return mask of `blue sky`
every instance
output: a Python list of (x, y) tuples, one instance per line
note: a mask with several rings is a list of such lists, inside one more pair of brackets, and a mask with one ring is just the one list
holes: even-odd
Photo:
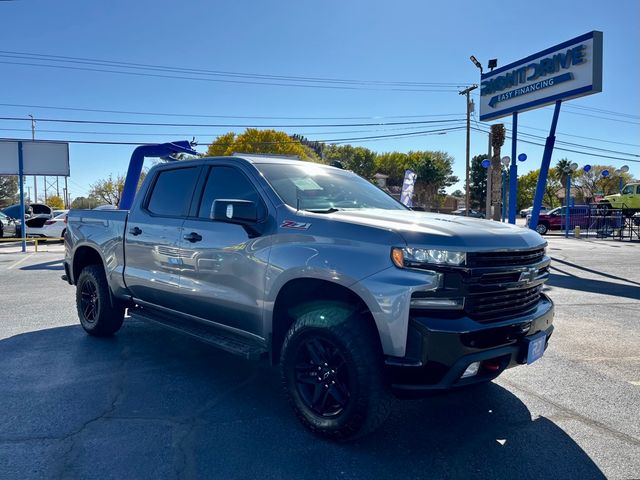
[[(312, 124), (463, 119), (466, 107), (455, 86), (479, 82), (479, 71), (468, 59), (472, 53), (483, 63), (497, 57), (501, 66), (592, 30), (604, 31), (604, 92), (565, 103), (560, 115), (557, 140), (631, 154), (636, 157), (593, 150), (599, 154), (640, 159), (640, 94), (637, 87), (640, 74), (640, 3), (634, 0), (529, 2), (497, 1), (486, 2), (364, 1), (259, 1), (207, 2), (129, 1), (91, 2), (83, 1), (17, 0), (0, 3), (0, 79), (0, 117), (37, 118), (210, 124)], [(369, 82), (423, 82), (451, 84), (400, 91), (367, 83), (352, 89), (318, 88), (231, 83), (132, 75), (16, 64), (20, 63), (61, 64), (23, 59), (7, 51), (187, 68), (271, 75), (361, 80)], [(231, 129), (220, 127), (174, 127), (68, 124), (37, 121), (36, 139), (156, 142), (196, 137), (203, 144)], [(75, 145), (70, 146), (71, 162), (70, 196), (86, 195), (90, 184), (101, 177), (125, 172), (133, 146)], [(454, 174), (464, 178), (465, 134), (463, 129), (442, 134), (357, 142), (376, 151), (443, 150), (455, 157)], [(338, 127), (282, 128), (291, 133), (302, 133), (313, 139), (331, 139), (404, 133), (442, 128), (444, 124), (416, 126)], [(550, 107), (520, 114), (520, 132), (546, 137), (553, 111)], [(566, 156), (580, 164), (630, 165), (633, 175), (640, 178), (640, 163), (555, 151), (553, 161)], [(0, 121), (0, 137), (31, 138), (29, 121)], [(539, 167), (543, 148), (521, 143), (517, 151), (530, 157), (520, 168), (521, 173)], [(472, 132), (471, 155), (487, 151), (487, 134)], [(61, 108), (172, 114), (164, 116), (65, 110)], [(269, 119), (215, 118), (210, 116), (297, 117), (289, 120)], [(106, 67), (66, 63), (66, 67), (102, 69)], [(579, 107), (617, 112), (610, 114)], [(510, 128), (510, 117), (501, 120)], [(545, 139), (527, 138), (540, 144)]]

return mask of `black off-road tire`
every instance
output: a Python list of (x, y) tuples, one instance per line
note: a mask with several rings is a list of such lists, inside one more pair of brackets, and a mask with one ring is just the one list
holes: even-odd
[(393, 398), (384, 376), (383, 356), (377, 333), (369, 321), (348, 305), (336, 302), (319, 302), (307, 305), (295, 316), (296, 320), (286, 335), (281, 354), (281, 372), (283, 385), (294, 411), (305, 427), (322, 437), (337, 441), (344, 441), (360, 437), (372, 432), (385, 421), (391, 410)]
[(123, 324), (125, 307), (118, 304), (112, 305), (108, 283), (103, 268), (98, 265), (89, 265), (82, 270), (77, 281), (76, 294), (76, 306), (81, 325), (89, 335), (101, 337), (111, 336), (117, 332)]

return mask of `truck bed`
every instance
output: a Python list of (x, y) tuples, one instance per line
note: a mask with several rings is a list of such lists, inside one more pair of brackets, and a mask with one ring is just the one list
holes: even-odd
[(124, 286), (122, 276), (125, 262), (124, 251), (124, 236), (129, 210), (99, 210), (73, 209), (69, 211), (67, 230), (68, 242), (72, 247), (73, 251), (69, 253), (72, 259), (75, 252), (84, 247), (91, 247), (101, 253), (106, 270), (107, 279), (112, 287)]

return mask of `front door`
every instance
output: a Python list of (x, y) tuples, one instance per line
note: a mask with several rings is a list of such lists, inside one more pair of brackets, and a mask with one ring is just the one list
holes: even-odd
[(181, 265), (180, 248), (181, 229), (189, 208), (201, 168), (200, 166), (157, 170), (150, 187), (150, 192), (139, 206), (135, 207), (130, 213), (125, 234), (125, 263), (124, 278), (127, 286), (135, 298), (160, 306), (179, 310), (181, 303), (179, 296), (179, 278)]
[(180, 284), (185, 312), (207, 320), (262, 336), (262, 318), (264, 289), (269, 250), (267, 237), (257, 237), (240, 225), (210, 220), (213, 202), (217, 199), (236, 199), (253, 201), (258, 205), (259, 217), (266, 217), (266, 207), (251, 180), (235, 166), (210, 166), (201, 201), (194, 212), (195, 216), (184, 221), (181, 242), (182, 266)]

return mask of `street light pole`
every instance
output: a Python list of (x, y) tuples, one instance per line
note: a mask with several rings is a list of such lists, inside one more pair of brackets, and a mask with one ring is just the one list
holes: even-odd
[(465, 195), (465, 213), (468, 217), (470, 206), (470, 190), (469, 186), (470, 178), (470, 116), (471, 112), (470, 105), (470, 92), (479, 86), (475, 84), (458, 93), (461, 95), (466, 95), (466, 110), (466, 173), (465, 178), (466, 182)]

